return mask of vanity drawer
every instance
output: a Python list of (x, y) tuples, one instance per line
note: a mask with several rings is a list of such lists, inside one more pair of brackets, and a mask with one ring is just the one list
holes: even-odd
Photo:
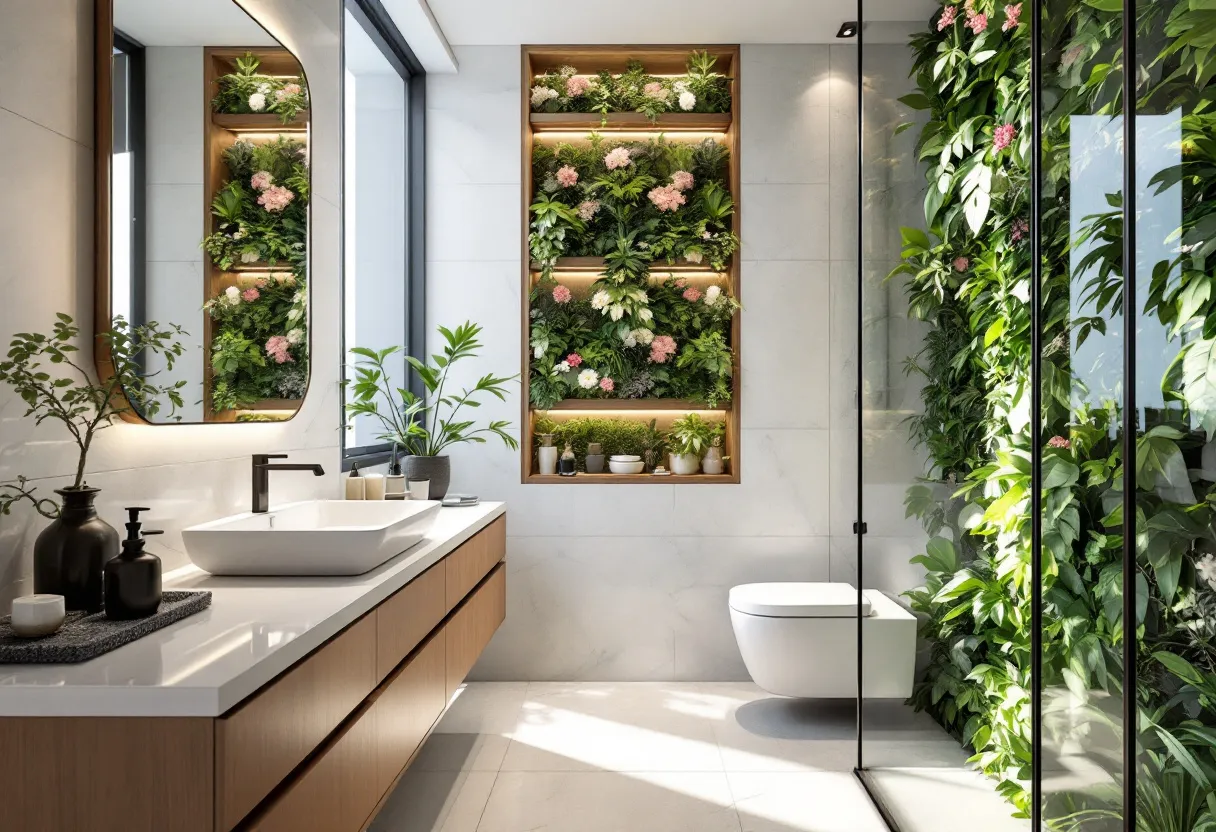
[(446, 627), (436, 632), (416, 654), (384, 686), (372, 709), (378, 741), (377, 784), (381, 794), (390, 789), (446, 707)]
[(442, 562), (433, 566), (394, 594), (377, 609), (377, 650), (376, 673), (377, 680), (383, 680), (443, 619), (447, 611), (445, 604), (445, 589), (446, 567)]
[(215, 737), (216, 830), (222, 832), (232, 829), (369, 696), (376, 685), (376, 613), (371, 613), (355, 623), (226, 716), (216, 720)]
[(463, 681), (505, 617), (506, 607), (506, 578), (505, 565), (499, 564), (477, 590), (451, 618), (446, 626), (446, 671), (447, 677), (446, 694), (449, 699)]
[(506, 557), (506, 519), (504, 514), (467, 541), (446, 558), (446, 589), (447, 607), (449, 611), (459, 604), (464, 597), (479, 584), (485, 575)]

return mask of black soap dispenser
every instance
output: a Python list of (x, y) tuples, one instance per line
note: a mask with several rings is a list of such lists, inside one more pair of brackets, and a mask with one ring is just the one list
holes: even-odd
[(144, 552), (145, 536), (164, 533), (159, 530), (147, 530), (142, 532), (138, 513), (150, 510), (142, 507), (128, 507), (129, 520), (126, 524), (127, 538), (123, 541), (121, 554), (104, 565), (104, 585), (105, 613), (109, 619), (124, 620), (143, 618), (152, 615), (158, 610), (162, 597), (162, 563), (158, 557)]

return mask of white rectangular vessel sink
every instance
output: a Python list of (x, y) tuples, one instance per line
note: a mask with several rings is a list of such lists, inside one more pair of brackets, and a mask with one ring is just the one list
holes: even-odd
[(214, 575), (268, 576), (357, 575), (369, 571), (421, 541), (435, 521), (441, 504), (437, 501), (320, 501), (292, 503), (264, 513), (246, 513), (183, 529), (183, 539), (188, 555), (196, 566)]

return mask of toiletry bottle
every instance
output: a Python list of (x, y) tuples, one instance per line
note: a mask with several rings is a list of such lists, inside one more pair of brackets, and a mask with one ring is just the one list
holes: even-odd
[(540, 434), (541, 445), (537, 450), (538, 470), (541, 475), (552, 475), (557, 473), (558, 463), (558, 450), (554, 445), (554, 434)]
[(402, 499), (407, 490), (406, 478), (403, 474), (399, 456), (399, 446), (394, 443), (392, 456), (385, 482), (385, 499)]
[(384, 475), (376, 473), (364, 474), (364, 485), (365, 489), (364, 500), (383, 501), (385, 497), (386, 479)]
[(576, 459), (571, 444), (567, 441), (559, 463), (559, 474), (563, 476), (573, 477), (576, 473)]
[(599, 474), (603, 473), (605, 464), (605, 458), (602, 448), (602, 443), (594, 442), (588, 443), (584, 466), (585, 472), (589, 474)]
[(138, 513), (150, 510), (142, 507), (128, 507), (129, 520), (126, 524), (127, 538), (123, 541), (121, 554), (104, 565), (104, 595), (106, 616), (111, 619), (122, 620), (142, 618), (152, 615), (158, 610), (162, 597), (162, 564), (159, 558), (144, 551), (145, 536), (163, 534), (158, 530), (147, 530), (142, 532)]
[(345, 500), (365, 500), (365, 480), (359, 471), (357, 463), (353, 464), (345, 483)]

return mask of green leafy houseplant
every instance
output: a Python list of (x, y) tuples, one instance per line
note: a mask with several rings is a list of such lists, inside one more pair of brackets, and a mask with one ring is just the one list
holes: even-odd
[[(182, 406), (180, 391), (186, 380), (160, 386), (143, 368), (147, 356), (161, 356), (168, 371), (185, 350), (177, 338), (186, 334), (178, 325), (150, 323), (133, 327), (121, 317), (115, 318), (111, 329), (97, 335), (96, 348), (104, 350), (114, 371), (108, 379), (98, 380), (77, 361), (79, 329), (70, 316), (59, 312), (51, 334), (18, 333), (13, 336), (6, 357), (0, 363), (0, 382), (8, 384), (27, 406), (25, 417), (33, 416), (36, 425), (51, 420), (63, 424), (79, 451), (72, 485), (63, 491), (78, 491), (87, 488), (84, 479), (87, 458), (96, 435), (126, 413), (149, 418), (160, 413), (167, 402), (169, 418)], [(0, 513), (8, 514), (14, 503), (27, 499), (44, 517), (58, 516), (58, 507), (52, 499), (36, 497), (23, 477), (14, 484), (0, 485)]]
[(237, 59), (235, 71), (217, 78), (218, 93), (212, 100), (213, 112), (231, 114), (276, 113), (284, 125), (294, 120), (298, 114), (309, 106), (307, 86), (301, 77), (285, 78), (258, 73), (262, 61), (250, 52)]
[(376, 350), (360, 347), (351, 350), (359, 359), (354, 363), (355, 378), (347, 383), (352, 398), (345, 407), (349, 417), (366, 416), (378, 421), (383, 429), (378, 439), (398, 444), (411, 455), (432, 457), (440, 455), (452, 445), (466, 442), (485, 443), (485, 434), (497, 435), (510, 450), (518, 449), (518, 442), (508, 431), (510, 421), (491, 421), (484, 427), (475, 429), (476, 421), (459, 419), (462, 409), (479, 407), (478, 394), (488, 394), (505, 401), (508, 383), (518, 376), (500, 377), (490, 374), (481, 377), (474, 386), (456, 393), (448, 388), (448, 375), (454, 365), (463, 360), (477, 357), (481, 344), (477, 337), (483, 329), (469, 321), (452, 330), (442, 326), (437, 329), (445, 340), (442, 354), (432, 355), (430, 365), (409, 354), (405, 359), (421, 379), (426, 389), (426, 398), (420, 398), (405, 388), (396, 386), (385, 365), (387, 359), (403, 351), (399, 346)]
[(721, 423), (710, 423), (696, 413), (689, 413), (673, 422), (670, 432), (669, 446), (672, 453), (680, 455), (694, 455), (699, 459), (709, 448), (716, 437), (721, 435)]

